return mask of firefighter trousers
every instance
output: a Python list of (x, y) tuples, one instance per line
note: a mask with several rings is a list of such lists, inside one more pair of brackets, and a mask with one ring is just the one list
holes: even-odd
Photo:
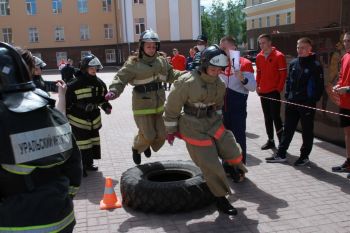
[(152, 114), (141, 116), (134, 116), (134, 119), (139, 131), (137, 135), (135, 136), (133, 144), (133, 148), (137, 150), (139, 154), (140, 153), (144, 152), (147, 148), (151, 147), (154, 152), (158, 151), (163, 145), (165, 141), (166, 137), (166, 132), (163, 118), (162, 117), (162, 113), (157, 114)]
[[(241, 154), (240, 148), (237, 143), (231, 131), (225, 129), (223, 134), (219, 139), (212, 138), (213, 143), (209, 146), (197, 146), (186, 142), (186, 146), (189, 153), (193, 161), (201, 170), (208, 186), (214, 196), (218, 197), (222, 197), (231, 193), (230, 187), (224, 170), (219, 158), (226, 161), (230, 164), (235, 163), (239, 163), (239, 161), (234, 161), (238, 159), (241, 160)], [(236, 157), (235, 155), (240, 155)]]

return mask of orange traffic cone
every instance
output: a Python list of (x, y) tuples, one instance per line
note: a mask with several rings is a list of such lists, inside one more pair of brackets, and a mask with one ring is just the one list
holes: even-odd
[(121, 203), (116, 194), (113, 188), (112, 180), (110, 177), (106, 177), (105, 189), (104, 193), (103, 198), (100, 202), (100, 209), (102, 210), (119, 208), (121, 207)]

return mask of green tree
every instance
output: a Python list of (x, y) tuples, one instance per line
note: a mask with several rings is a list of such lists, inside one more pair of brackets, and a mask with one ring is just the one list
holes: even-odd
[(219, 0), (214, 0), (209, 10), (204, 12), (202, 16), (202, 33), (208, 36), (209, 43), (218, 43), (221, 37), (225, 35), (232, 35), (236, 38), (238, 43), (246, 42), (246, 27), (245, 14), (242, 10), (245, 8), (246, 2), (245, 0), (229, 0), (226, 6), (222, 5)]

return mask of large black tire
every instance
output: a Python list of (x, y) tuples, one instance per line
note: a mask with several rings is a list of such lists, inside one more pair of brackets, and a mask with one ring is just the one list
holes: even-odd
[(173, 213), (181, 211), (188, 211), (204, 207), (210, 204), (215, 200), (213, 195), (208, 188), (202, 176), (201, 170), (190, 161), (165, 161), (140, 165), (129, 169), (122, 174), (120, 185), (123, 203), (133, 209), (145, 212), (166, 213)]

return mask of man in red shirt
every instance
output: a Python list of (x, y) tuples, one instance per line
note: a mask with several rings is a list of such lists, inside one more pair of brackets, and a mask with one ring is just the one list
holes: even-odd
[[(340, 124), (344, 129), (347, 158), (343, 164), (339, 166), (332, 167), (333, 172), (350, 172), (350, 32), (346, 32), (344, 35), (343, 42), (346, 53), (342, 58), (341, 63), (341, 69), (339, 73), (339, 79), (337, 85), (333, 87), (333, 91), (339, 95), (340, 101), (340, 108), (339, 113), (343, 114), (348, 116), (340, 116)], [(348, 178), (350, 179), (350, 174), (348, 174)]]
[(171, 60), (171, 63), (174, 69), (178, 70), (183, 71), (186, 69), (186, 58), (184, 56), (179, 53), (178, 49), (174, 48), (173, 51), (173, 55), (174, 55)]
[[(280, 99), (280, 94), (284, 87), (287, 74), (287, 66), (284, 54), (271, 45), (271, 35), (263, 34), (258, 37), (258, 41), (261, 51), (256, 58), (256, 62), (257, 74), (256, 78), (257, 86), (257, 92), (261, 98), (261, 102), (265, 120), (265, 125), (268, 138), (267, 143), (260, 148), (264, 150), (275, 148), (273, 125), (275, 125), (276, 133), (279, 140), (282, 138), (283, 126), (280, 114), (280, 109), (281, 105), (279, 101)], [(278, 101), (271, 100), (266, 98), (276, 99)]]

